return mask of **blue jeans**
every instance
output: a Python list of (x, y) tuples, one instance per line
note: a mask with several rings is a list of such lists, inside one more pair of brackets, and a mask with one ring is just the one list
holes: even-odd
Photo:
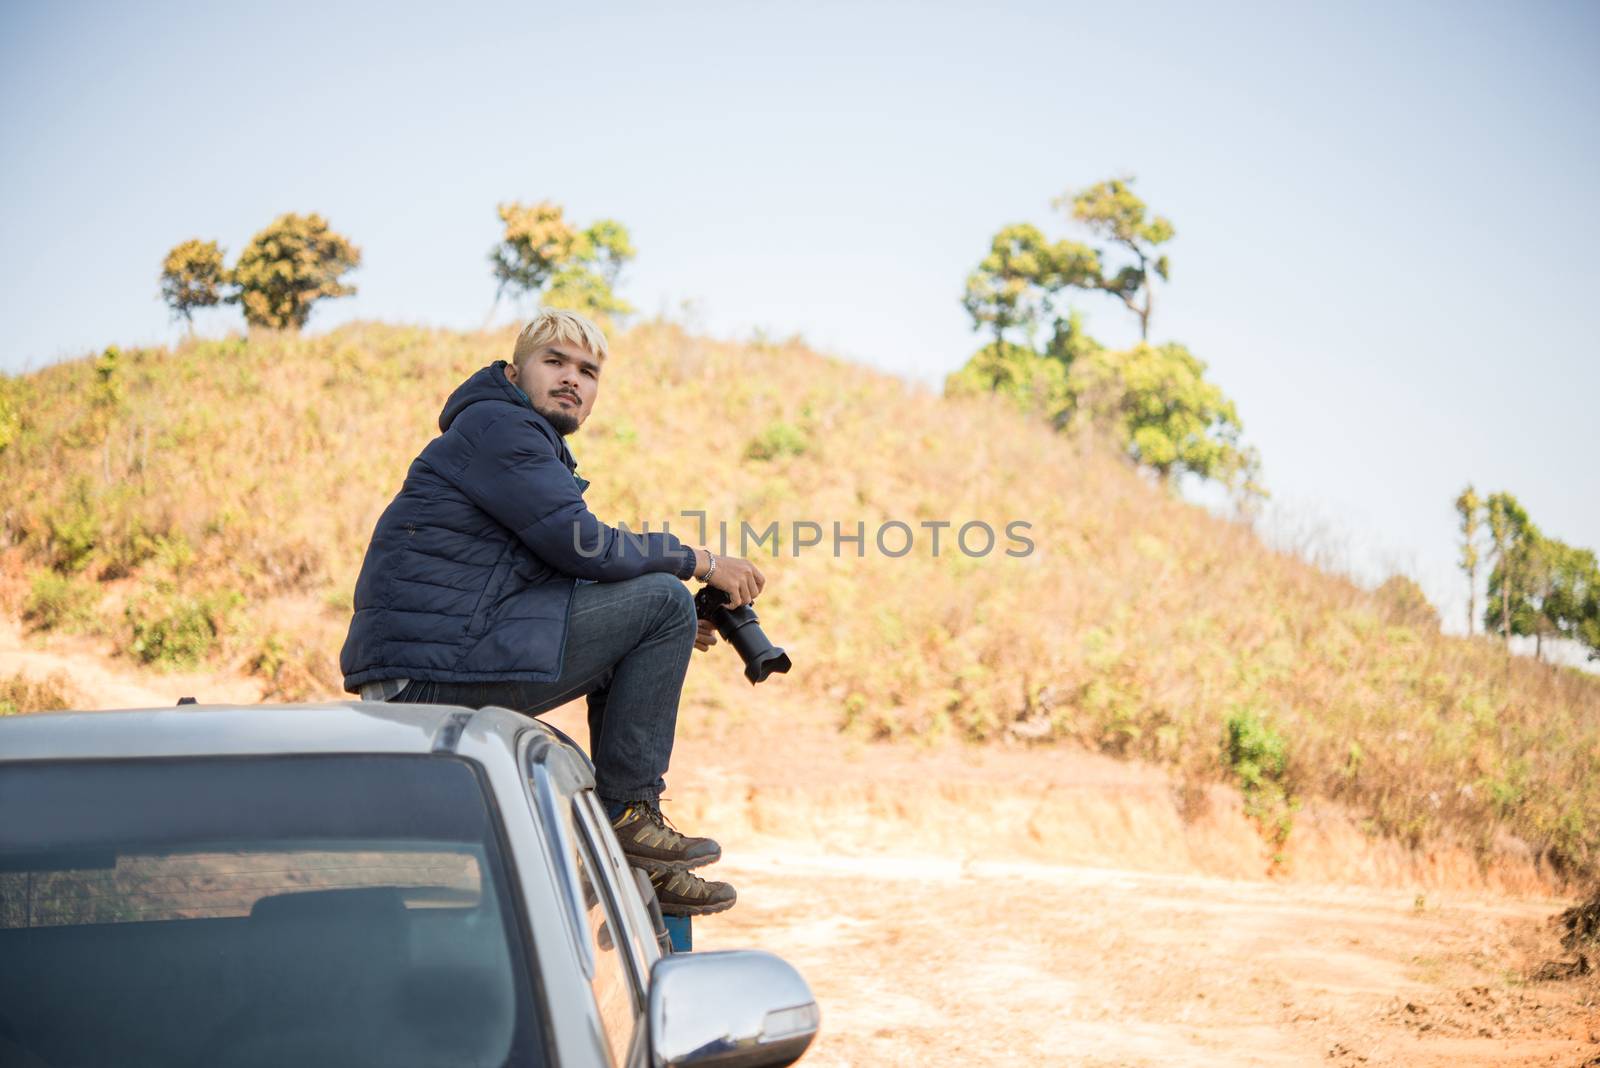
[(657, 799), (662, 792), (673, 745), (678, 704), (698, 628), (692, 595), (682, 580), (661, 572), (618, 582), (576, 584), (569, 612), (566, 645), (560, 677), (552, 682), (435, 682), (413, 679), (392, 701), (458, 705), (474, 708), (496, 705), (536, 716), (582, 695), (587, 696), (591, 756), (596, 767), (597, 793), (611, 808), (627, 802)]

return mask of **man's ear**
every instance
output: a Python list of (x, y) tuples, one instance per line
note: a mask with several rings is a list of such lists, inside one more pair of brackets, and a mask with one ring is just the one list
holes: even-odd
[(504, 372), (508, 382), (514, 385), (517, 383), (519, 376), (518, 370), (514, 362), (507, 361)]

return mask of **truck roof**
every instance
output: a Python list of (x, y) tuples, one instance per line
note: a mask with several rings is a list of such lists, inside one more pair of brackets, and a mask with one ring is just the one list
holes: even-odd
[(338, 753), (423, 753), (453, 750), (467, 722), (475, 717), (520, 717), (498, 708), (475, 712), (455, 706), (374, 703), (351, 701), (270, 705), (184, 705), (173, 708), (105, 711), (67, 711), (0, 717), (0, 760), (145, 758), (214, 755), (272, 755)]

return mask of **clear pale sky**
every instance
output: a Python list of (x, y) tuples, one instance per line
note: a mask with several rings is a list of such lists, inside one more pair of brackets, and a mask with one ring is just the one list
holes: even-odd
[[(1600, 6), (1592, 3), (1216, 4), (847, 4), (367, 5), (53, 4), (13, 1), (0, 8), (0, 294), (0, 370), (15, 372), (103, 347), (176, 340), (155, 280), (164, 251), (187, 236), (219, 239), (231, 255), (281, 211), (319, 211), (364, 249), (358, 296), (319, 308), (313, 330), (358, 317), (468, 327), (482, 324), (494, 292), (487, 265), (500, 200), (556, 199), (580, 222), (607, 215), (627, 224), (640, 251), (622, 290), (646, 314), (696, 305), (695, 321), (714, 334), (801, 333), (820, 348), (935, 386), (979, 345), (958, 302), (964, 278), (1001, 224), (1029, 220), (1068, 233), (1049, 201), (1064, 190), (1123, 173), (1177, 228), (1171, 286), (1158, 292), (1152, 339), (1185, 341), (1238, 404), (1249, 440), (1261, 450), (1277, 531), (1312, 529), (1363, 578), (1409, 572), (1460, 628), (1465, 581), (1454, 570), (1453, 498), (1464, 484), (1515, 491), (1547, 534), (1600, 548), (1600, 293)], [(1091, 332), (1113, 344), (1133, 338), (1132, 318), (1108, 297), (1084, 296)], [(239, 324), (235, 309), (198, 316), (201, 331), (219, 334)]]

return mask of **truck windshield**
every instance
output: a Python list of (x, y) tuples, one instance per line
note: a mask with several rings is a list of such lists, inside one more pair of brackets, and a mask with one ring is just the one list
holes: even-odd
[(323, 756), (0, 764), (0, 1065), (426, 1065), (539, 1066), (545, 1062), (533, 987), (490, 805), (473, 765), (447, 756)]

